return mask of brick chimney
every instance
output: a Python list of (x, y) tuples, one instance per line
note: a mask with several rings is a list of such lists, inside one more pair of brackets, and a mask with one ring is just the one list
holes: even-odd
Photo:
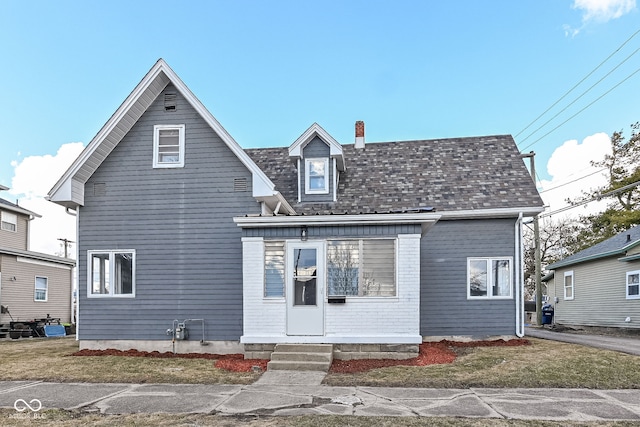
[(364, 149), (365, 147), (364, 130), (364, 121), (356, 121), (355, 124), (355, 148), (360, 149)]

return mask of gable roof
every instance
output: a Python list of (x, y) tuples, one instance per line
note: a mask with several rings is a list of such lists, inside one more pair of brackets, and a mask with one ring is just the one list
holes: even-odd
[(266, 174), (299, 214), (350, 214), (416, 211), (429, 207), (435, 208), (437, 212), (449, 212), (494, 211), (507, 210), (531, 215), (542, 211), (543, 203), (518, 151), (512, 137), (508, 135), (376, 143), (367, 143), (364, 149), (356, 149), (353, 144), (342, 146), (344, 155), (350, 166), (340, 177), (336, 202), (324, 203), (297, 203), (297, 172), (289, 157), (288, 148), (249, 149), (245, 150)]
[(76, 265), (76, 261), (72, 259), (60, 257), (53, 255), (37, 252), (4, 247), (0, 247), (0, 254), (9, 255), (26, 258), (38, 261), (50, 262), (67, 266), (72, 267)]
[(289, 155), (290, 157), (301, 158), (304, 147), (317, 136), (329, 146), (331, 158), (336, 158), (338, 170), (343, 171), (345, 170), (345, 161), (343, 153), (343, 147), (327, 132), (319, 125), (317, 123), (313, 123), (288, 149)]
[[(619, 255), (624, 255), (628, 250), (640, 245), (640, 226), (636, 226), (588, 248), (574, 254), (562, 260), (548, 266), (549, 270), (607, 257)], [(631, 260), (631, 256), (626, 260)]]
[(41, 218), (41, 215), (23, 208), (18, 205), (11, 202), (7, 200), (0, 198), (0, 209), (18, 213), (39, 218)]
[[(91, 176), (167, 85), (171, 82), (238, 158), (253, 174), (253, 196), (263, 201), (270, 199), (274, 206), (278, 201), (283, 202), (282, 198), (274, 188), (273, 184), (260, 168), (258, 168), (248, 155), (195, 96), (163, 59), (159, 59), (156, 63), (97, 134), (65, 173), (49, 192), (48, 200), (73, 209), (84, 203), (84, 185)], [(289, 205), (285, 204), (286, 208), (291, 211)]]

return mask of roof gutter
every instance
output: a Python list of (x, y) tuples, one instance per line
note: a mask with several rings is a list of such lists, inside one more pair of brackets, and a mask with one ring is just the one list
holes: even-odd
[(534, 216), (544, 211), (545, 207), (542, 206), (538, 207), (523, 207), (505, 208), (483, 209), (477, 209), (453, 211), (439, 211), (442, 220), (473, 219), (494, 218), (510, 218), (524, 216)]
[(320, 226), (327, 225), (346, 225), (350, 224), (367, 225), (398, 223), (412, 223), (435, 222), (441, 218), (441, 214), (419, 213), (409, 213), (405, 214), (373, 214), (351, 215), (311, 215), (289, 216), (275, 216), (267, 217), (263, 216), (255, 217), (237, 217), (233, 218), (234, 222), (239, 226), (245, 228), (274, 227), (293, 227), (302, 225), (311, 226), (316, 225)]

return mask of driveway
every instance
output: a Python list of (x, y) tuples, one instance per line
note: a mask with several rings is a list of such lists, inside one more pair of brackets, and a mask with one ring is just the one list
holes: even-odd
[(590, 334), (578, 334), (558, 332), (540, 328), (526, 327), (524, 336), (564, 342), (599, 348), (616, 351), (633, 355), (640, 355), (640, 338), (607, 336)]

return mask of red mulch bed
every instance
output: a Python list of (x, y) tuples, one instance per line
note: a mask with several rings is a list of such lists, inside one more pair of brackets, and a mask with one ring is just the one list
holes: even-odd
[[(471, 347), (513, 346), (530, 345), (529, 341), (525, 339), (513, 339), (508, 341), (500, 340), (461, 342), (452, 341), (426, 342), (419, 345), (419, 356), (415, 358), (402, 360), (384, 359), (334, 360), (330, 369), (330, 373), (351, 373), (362, 372), (378, 368), (394, 366), (424, 366), (434, 364), (443, 364), (452, 363), (457, 356), (453, 348)], [(214, 354), (194, 353), (178, 354), (170, 352), (161, 353), (157, 351), (149, 352), (134, 350), (125, 351), (112, 349), (100, 350), (89, 350), (85, 349), (72, 354), (72, 356), (126, 356), (133, 357), (166, 358), (205, 359), (215, 360), (214, 364), (216, 368), (237, 372), (251, 372), (257, 365), (262, 371), (266, 370), (268, 360), (262, 359), (244, 359), (243, 354)]]
[(415, 358), (402, 360), (384, 359), (334, 360), (330, 369), (329, 373), (351, 373), (362, 372), (383, 367), (398, 366), (423, 366), (435, 364), (446, 364), (451, 363), (456, 359), (457, 355), (452, 348), (457, 347), (480, 347), (503, 346), (511, 346), (530, 345), (529, 341), (525, 339), (515, 339), (507, 341), (499, 340), (460, 342), (444, 340), (437, 342), (426, 342), (419, 345), (419, 356)]

